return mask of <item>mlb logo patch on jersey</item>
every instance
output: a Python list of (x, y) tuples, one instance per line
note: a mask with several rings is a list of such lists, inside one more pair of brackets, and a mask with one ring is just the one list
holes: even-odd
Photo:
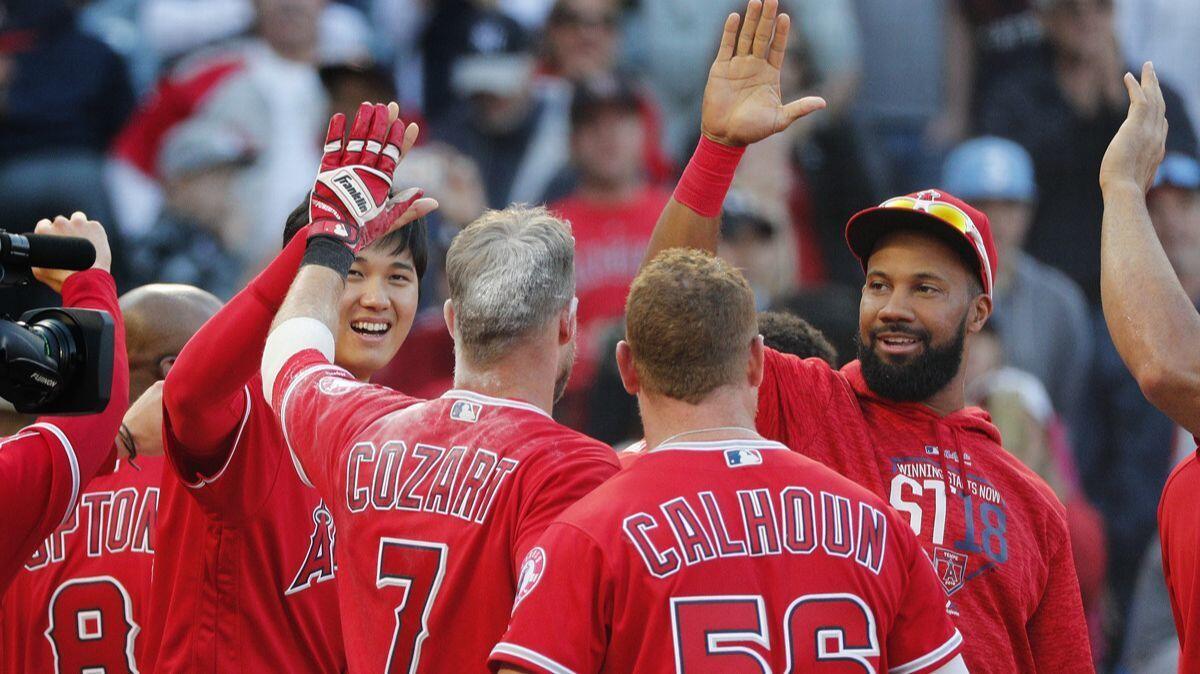
[(752, 449), (731, 449), (725, 451), (725, 459), (728, 467), (737, 467), (763, 464), (762, 455), (758, 450)]
[(935, 547), (934, 560), (935, 572), (945, 588), (947, 595), (951, 595), (962, 587), (965, 579), (965, 573), (968, 559), (966, 555), (945, 548)]
[(468, 401), (463, 400), (459, 400), (454, 402), (451, 408), (450, 415), (451, 419), (466, 422), (473, 423), (477, 422), (482, 409), (482, 405)]
[(540, 581), (545, 571), (547, 559), (546, 551), (539, 545), (530, 550), (522, 564), (518, 582), (518, 590), (514, 600), (514, 610), (521, 601), (530, 594)]

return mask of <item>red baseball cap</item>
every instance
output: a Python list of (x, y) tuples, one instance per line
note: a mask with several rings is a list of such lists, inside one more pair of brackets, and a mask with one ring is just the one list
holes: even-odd
[(988, 219), (985, 214), (954, 196), (940, 190), (924, 190), (916, 193), (889, 199), (878, 206), (866, 209), (854, 215), (847, 223), (845, 235), (849, 246), (866, 271), (867, 262), (879, 239), (886, 234), (898, 229), (915, 228), (924, 230), (939, 236), (962, 253), (966, 259), (974, 261), (985, 293), (991, 297), (997, 264), (997, 254)]

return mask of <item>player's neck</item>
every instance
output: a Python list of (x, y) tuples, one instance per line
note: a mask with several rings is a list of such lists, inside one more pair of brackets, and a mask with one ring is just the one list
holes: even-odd
[(923, 404), (941, 416), (948, 416), (966, 407), (965, 390), (965, 374), (961, 366), (958, 373), (945, 387), (929, 398), (923, 401)]
[(662, 396), (642, 394), (638, 396), (647, 447), (653, 448), (669, 440), (693, 442), (732, 439), (749, 439), (758, 437), (755, 427), (752, 401), (746, 400), (742, 392), (727, 387), (714, 392), (699, 404), (692, 404)]
[(552, 412), (554, 401), (554, 387), (556, 374), (554, 361), (548, 363), (546, 357), (532, 358), (521, 352), (515, 352), (485, 368), (476, 368), (460, 359), (456, 360), (454, 379), (455, 388), (474, 392), (493, 397), (518, 400), (533, 404), (548, 413)]

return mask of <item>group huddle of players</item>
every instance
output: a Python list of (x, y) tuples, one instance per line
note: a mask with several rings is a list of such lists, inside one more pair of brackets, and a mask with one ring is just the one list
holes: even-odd
[[(455, 389), (431, 401), (365, 383), (396, 354), (411, 325), (427, 257), (423, 217), (438, 205), (415, 190), (396, 195), (391, 178), (418, 131), (398, 120), (395, 106), (363, 104), (352, 122), (335, 115), (310, 199), (288, 220), (281, 254), (225, 306), (194, 288), (150, 285), (122, 298), (134, 403), (116, 440), (118, 459), (94, 479), (72, 459), (76, 483), (42, 508), (53, 533), (1, 576), (0, 659), (5, 672), (379, 672), (867, 672), (1085, 672), (1094, 670), (1062, 505), (1042, 480), (1007, 453), (986, 413), (965, 406), (961, 362), (964, 339), (980, 330), (991, 313), (996, 254), (986, 216), (949, 194), (929, 189), (864, 210), (847, 224), (847, 241), (867, 274), (860, 310), (860, 359), (840, 370), (763, 346), (752, 291), (739, 272), (714, 256), (721, 206), (744, 148), (824, 106), (818, 97), (782, 103), (778, 79), (791, 23), (774, 0), (751, 0), (744, 16), (729, 16), (704, 98), (700, 144), (661, 218), (626, 304), (626, 336), (614, 354), (625, 389), (638, 398), (646, 439), (622, 453), (556, 423), (549, 414), (570, 372), (576, 334), (572, 239), (569, 226), (543, 209), (517, 206), (487, 213), (457, 235), (448, 252), (446, 321), (455, 341)], [(95, 236), (100, 225), (80, 216), (39, 224), (41, 232)], [(57, 281), (68, 303), (100, 270)], [(78, 453), (49, 420), (28, 433), (60, 438), (72, 458)]]

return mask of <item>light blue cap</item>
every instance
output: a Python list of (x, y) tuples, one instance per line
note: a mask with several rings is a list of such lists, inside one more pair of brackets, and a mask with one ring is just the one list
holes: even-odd
[(986, 200), (999, 200), (1032, 202), (1036, 196), (1033, 162), (1028, 153), (1022, 146), (1010, 140), (993, 136), (985, 136), (966, 141), (955, 148), (944, 161), (942, 186), (948, 191), (967, 201)]
[(1166, 185), (1177, 187), (1189, 190), (1200, 190), (1200, 161), (1188, 154), (1177, 152), (1168, 152), (1158, 168), (1153, 185), (1155, 187)]

